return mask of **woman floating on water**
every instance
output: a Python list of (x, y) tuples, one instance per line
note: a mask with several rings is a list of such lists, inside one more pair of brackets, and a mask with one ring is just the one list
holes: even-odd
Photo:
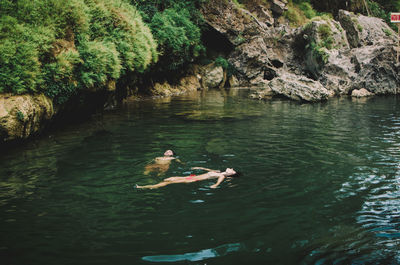
[(209, 171), (209, 172), (202, 174), (195, 176), (197, 175), (192, 175), (185, 177), (172, 177), (164, 179), (163, 181), (157, 184), (152, 185), (148, 185), (142, 186), (136, 185), (136, 188), (145, 189), (154, 189), (166, 186), (167, 185), (179, 183), (190, 183), (198, 181), (201, 181), (209, 179), (217, 179), (217, 182), (213, 185), (210, 186), (210, 188), (215, 188), (227, 177), (236, 177), (239, 175), (236, 171), (231, 168), (227, 168), (224, 172), (220, 172), (219, 170), (215, 170), (209, 169), (202, 167), (194, 167), (191, 169), (196, 169)]
[(154, 159), (154, 163), (152, 164), (147, 165), (145, 168), (144, 174), (147, 175), (151, 172), (158, 172), (158, 176), (159, 176), (163, 174), (169, 169), (171, 162), (171, 161), (175, 160), (178, 162), (182, 163), (180, 160), (173, 156), (177, 155), (171, 150), (166, 150), (163, 157), (157, 157)]

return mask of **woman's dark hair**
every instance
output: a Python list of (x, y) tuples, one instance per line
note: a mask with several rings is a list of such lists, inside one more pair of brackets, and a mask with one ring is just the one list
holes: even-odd
[(176, 156), (177, 155), (176, 152), (171, 149), (170, 149), (172, 152), (173, 156)]

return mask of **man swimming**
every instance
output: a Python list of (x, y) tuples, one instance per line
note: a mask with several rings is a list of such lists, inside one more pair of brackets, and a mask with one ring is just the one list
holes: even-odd
[(145, 168), (144, 174), (147, 175), (151, 172), (158, 172), (158, 176), (159, 176), (165, 173), (169, 168), (170, 167), (171, 161), (176, 160), (177, 162), (181, 162), (180, 160), (175, 157), (175, 153), (171, 150), (166, 150), (163, 157), (156, 157), (153, 164), (146, 165)]

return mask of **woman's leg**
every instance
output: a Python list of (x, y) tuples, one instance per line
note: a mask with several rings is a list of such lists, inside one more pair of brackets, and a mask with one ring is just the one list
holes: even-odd
[(170, 182), (164, 181), (162, 182), (161, 182), (157, 184), (152, 185), (148, 185), (142, 186), (136, 185), (136, 188), (145, 189), (154, 189), (166, 186), (167, 185), (174, 183), (175, 182)]
[(136, 188), (142, 188), (153, 189), (163, 187), (170, 184), (179, 183), (189, 183), (193, 181), (189, 181), (186, 177), (170, 177), (163, 180), (163, 181), (157, 184), (152, 185), (148, 185), (142, 186), (136, 185)]

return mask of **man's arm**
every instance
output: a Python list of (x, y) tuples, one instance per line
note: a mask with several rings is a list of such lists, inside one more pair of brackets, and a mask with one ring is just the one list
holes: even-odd
[(221, 177), (220, 175), (216, 183), (215, 184), (210, 186), (210, 188), (217, 188), (221, 182), (225, 179), (225, 176), (221, 174)]
[(193, 167), (190, 169), (205, 170), (211, 172), (220, 172), (220, 170), (215, 170), (202, 167)]
[(175, 161), (183, 165), (187, 164), (183, 162), (179, 159), (177, 157), (176, 159), (175, 157)]

